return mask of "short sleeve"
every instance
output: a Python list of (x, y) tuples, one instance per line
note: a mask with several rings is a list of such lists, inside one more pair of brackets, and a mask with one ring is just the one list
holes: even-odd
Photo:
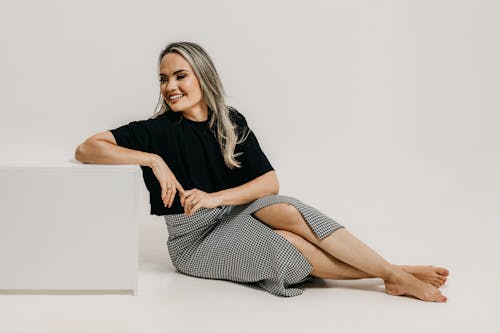
[(237, 172), (239, 180), (241, 184), (248, 182), (270, 171), (275, 170), (267, 157), (261, 148), (257, 138), (254, 133), (249, 127), (243, 115), (239, 114), (236, 123), (238, 127), (237, 133), (240, 135), (249, 131), (248, 136), (245, 141), (237, 145), (235, 152), (236, 153), (243, 153), (235, 158), (241, 162), (241, 167)]
[(117, 145), (127, 148), (140, 151), (146, 152), (150, 152), (151, 140), (151, 133), (150, 124), (149, 120), (141, 120), (139, 121), (134, 121), (127, 124), (111, 130), (110, 131), (116, 139)]

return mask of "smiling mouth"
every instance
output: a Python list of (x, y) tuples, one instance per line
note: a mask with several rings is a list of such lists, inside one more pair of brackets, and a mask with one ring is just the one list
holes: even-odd
[(168, 100), (173, 103), (177, 102), (178, 101), (184, 97), (184, 95), (174, 95), (173, 97), (169, 97)]

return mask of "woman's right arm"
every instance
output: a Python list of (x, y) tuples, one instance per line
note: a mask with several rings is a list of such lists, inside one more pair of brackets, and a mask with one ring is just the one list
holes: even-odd
[(151, 153), (134, 150), (123, 147), (117, 145), (116, 141), (113, 135), (110, 131), (105, 131), (96, 134), (90, 137), (77, 147), (75, 154), (75, 159), (84, 163), (101, 164), (136, 164), (151, 167), (154, 162), (161, 157), (155, 154)]
[(161, 197), (165, 207), (171, 207), (177, 191), (179, 191), (181, 196), (184, 196), (184, 190), (181, 184), (177, 180), (175, 176), (162, 157), (156, 154), (126, 148), (118, 145), (113, 135), (110, 131), (105, 131), (96, 134), (90, 137), (76, 148), (75, 154), (75, 158), (79, 161), (86, 163), (99, 164), (137, 164), (150, 167), (155, 176), (158, 180), (161, 187)]

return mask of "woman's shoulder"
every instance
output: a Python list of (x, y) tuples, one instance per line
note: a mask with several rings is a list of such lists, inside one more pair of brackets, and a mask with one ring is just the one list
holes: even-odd
[(134, 120), (125, 125), (120, 127), (127, 133), (136, 133), (133, 135), (138, 135), (137, 133), (144, 133), (141, 135), (146, 135), (150, 138), (162, 137), (165, 133), (172, 132), (168, 129), (173, 127), (173, 120), (169, 114), (168, 115), (169, 111), (161, 114), (157, 114), (147, 118), (143, 118), (138, 120)]
[(158, 129), (164, 129), (167, 127), (165, 126), (173, 125), (179, 122), (179, 118), (177, 113), (167, 111), (160, 114), (154, 115), (146, 120), (144, 122), (148, 124), (151, 128)]
[(232, 121), (235, 126), (236, 131), (238, 138), (243, 140), (243, 142), (247, 142), (247, 138), (252, 132), (248, 124), (244, 115), (235, 108), (233, 107), (229, 107), (229, 114)]
[(236, 124), (239, 129), (244, 129), (249, 126), (248, 125), (246, 120), (243, 114), (241, 113), (235, 108), (231, 106), (228, 106), (229, 111), (229, 115), (231, 120), (234, 124)]

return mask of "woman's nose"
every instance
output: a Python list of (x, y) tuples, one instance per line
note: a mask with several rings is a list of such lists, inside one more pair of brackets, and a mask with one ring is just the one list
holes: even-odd
[(173, 92), (175, 92), (177, 87), (177, 85), (175, 81), (173, 79), (172, 81), (168, 81), (167, 83), (166, 90), (168, 93)]

